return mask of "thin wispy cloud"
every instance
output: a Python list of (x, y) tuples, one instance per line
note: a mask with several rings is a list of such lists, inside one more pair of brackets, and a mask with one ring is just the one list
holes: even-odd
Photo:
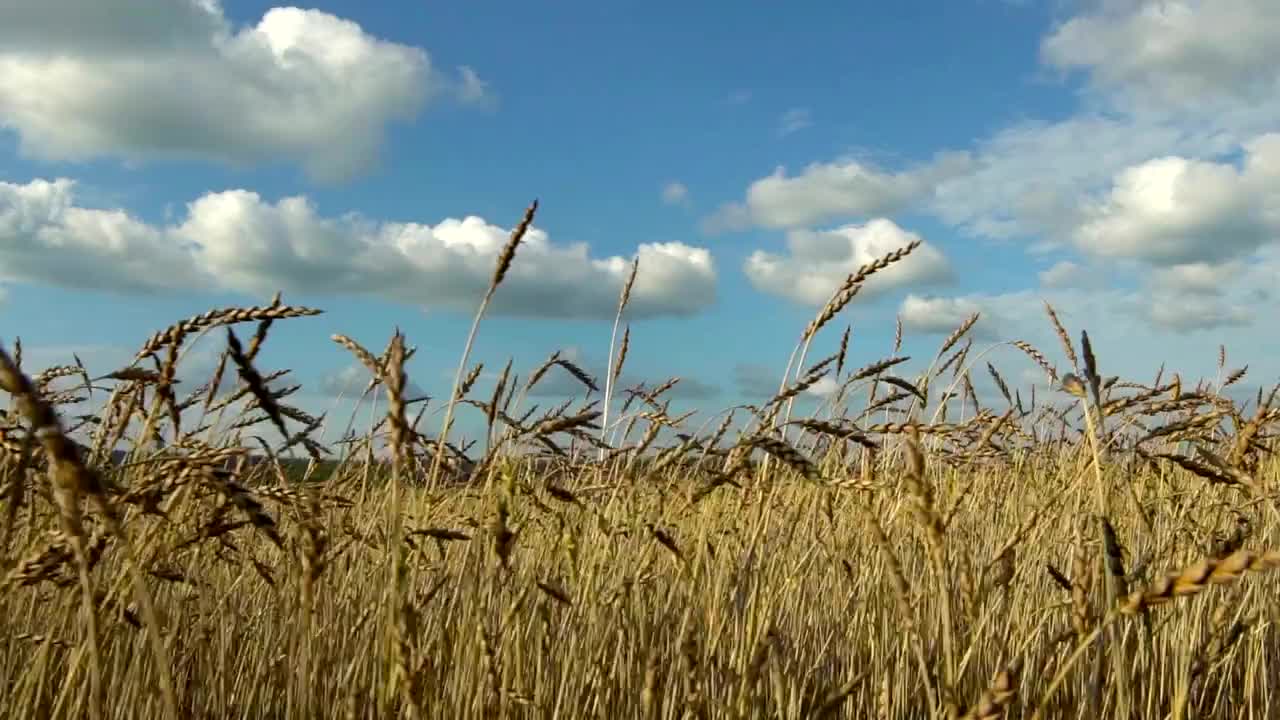
[(810, 127), (813, 125), (812, 112), (807, 108), (792, 108), (784, 113), (779, 121), (777, 132), (780, 137), (785, 137)]
[(689, 204), (689, 190), (684, 184), (678, 181), (672, 181), (665, 184), (662, 188), (661, 196), (664, 203), (668, 205), (677, 206), (684, 206)]
[(459, 78), (457, 90), (457, 97), (463, 104), (480, 106), (489, 109), (495, 109), (498, 104), (498, 98), (492, 89), (491, 84), (482, 79), (474, 69), (465, 65), (458, 68)]

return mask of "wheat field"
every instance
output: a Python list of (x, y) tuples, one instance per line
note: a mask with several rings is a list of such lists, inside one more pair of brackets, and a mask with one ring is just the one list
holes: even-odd
[[(832, 355), (810, 362), (814, 338), (834, 328), (868, 278), (915, 250), (910, 245), (853, 273), (803, 331), (777, 395), (763, 405), (732, 408), (712, 418), (672, 414), (667, 385), (618, 388), (631, 336), (625, 320), (631, 281), (621, 291), (607, 378), (594, 378), (557, 354), (521, 378), (508, 363), (491, 393), (479, 396), (471, 347), (537, 208), (533, 205), (504, 248), (459, 360), (452, 396), (443, 400), (406, 397), (408, 340), (397, 331), (378, 355), (346, 336), (333, 336), (369, 373), (363, 408), (378, 407), (380, 419), (327, 445), (315, 438), (329, 420), (292, 407), (289, 372), (259, 366), (273, 323), (297, 321), (320, 311), (283, 303), (213, 310), (158, 332), (142, 345), (132, 366), (94, 379), (80, 363), (27, 369), (18, 342), (0, 351), (0, 387), (9, 399), (0, 424), (3, 584), (0, 594), (0, 716), (11, 718), (1171, 718), (1280, 718), (1280, 652), (1274, 567), (1280, 566), (1274, 391), (1237, 403), (1225, 391), (1245, 378), (1220, 358), (1219, 377), (1187, 385), (1172, 371), (1148, 381), (1110, 376), (1083, 328), (1069, 332), (1046, 305), (1061, 348), (1008, 343), (1053, 383), (1052, 397), (1026, 395), (983, 359), (970, 336), (976, 315), (947, 337), (923, 374), (903, 377), (900, 332), (892, 355), (862, 368), (848, 366), (848, 330)], [(210, 333), (226, 336), (220, 364), (205, 386), (179, 395), (174, 380), (185, 345)], [(531, 404), (527, 392), (551, 372), (567, 372), (582, 384), (582, 395), (554, 408)], [(839, 389), (807, 418), (795, 413), (796, 397), (826, 378)], [(486, 431), (465, 441), (452, 430), (463, 411), (484, 418)], [(990, 375), (1002, 399), (984, 406), (972, 384), (978, 372)], [(66, 411), (91, 391), (109, 397), (91, 417)], [(443, 420), (432, 428), (422, 418), (430, 404)]]

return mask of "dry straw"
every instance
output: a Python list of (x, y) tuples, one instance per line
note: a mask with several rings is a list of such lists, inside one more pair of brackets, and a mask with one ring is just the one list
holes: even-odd
[[(1160, 369), (1152, 383), (1103, 375), (1104, 349), (1085, 331), (1073, 344), (1058, 313), (1046, 304), (1046, 333), (1062, 340), (1058, 355), (1021, 339), (982, 346), (977, 314), (964, 319), (919, 369), (904, 353), (900, 322), (888, 357), (861, 360), (850, 324), (811, 362), (812, 344), (879, 272), (907, 256), (913, 244), (852, 273), (801, 333), (776, 394), (763, 403), (710, 414), (677, 406), (680, 379), (621, 389), (622, 368), (641, 338), (625, 321), (639, 264), (622, 285), (604, 378), (594, 378), (557, 351), (527, 372), (511, 359), (492, 361), (497, 383), (475, 394), (487, 364), (470, 356), (480, 321), (515, 262), (536, 202), (503, 247), (455, 372), (439, 434), (428, 438), (418, 425), (429, 403), (406, 395), (413, 349), (398, 328), (378, 353), (343, 334), (331, 336), (370, 376), (340, 437), (325, 439), (326, 416), (297, 407), (302, 391), (291, 370), (270, 367), (277, 327), (320, 312), (283, 303), (211, 310), (153, 334), (130, 366), (95, 376), (80, 361), (24, 370), (19, 349), (0, 353), (0, 389), (12, 402), (0, 412), (0, 502), (4, 502), (0, 715), (8, 717), (540, 717), (993, 719), (1042, 717), (1229, 718), (1275, 716), (1275, 578), (1280, 520), (1275, 498), (1279, 388), (1258, 387), (1250, 406), (1227, 395), (1254, 379), (1219, 347), (1217, 378), (1200, 382)], [(209, 381), (186, 387), (185, 354), (201, 334), (225, 331), (227, 341)], [(813, 415), (792, 418), (795, 400), (821, 383), (835, 390)], [(559, 402), (538, 394), (550, 373), (564, 373), (580, 390)], [(1016, 387), (1023, 368), (1055, 383), (1050, 394)], [(1161, 578), (1149, 568), (1181, 567)]]

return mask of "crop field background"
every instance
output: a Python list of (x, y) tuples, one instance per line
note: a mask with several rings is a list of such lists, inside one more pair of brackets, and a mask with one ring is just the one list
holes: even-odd
[[(905, 378), (897, 352), (864, 368), (846, 365), (847, 332), (831, 357), (807, 358), (812, 339), (826, 331), (868, 278), (913, 251), (910, 245), (853, 273), (804, 331), (778, 395), (762, 406), (733, 408), (713, 418), (670, 415), (665, 387), (618, 388), (630, 336), (619, 332), (607, 378), (594, 378), (558, 355), (521, 377), (509, 364), (489, 397), (471, 392), (479, 368), (469, 346), (518, 249), (535, 204), (501, 253), (449, 399), (406, 397), (411, 339), (395, 334), (380, 353), (335, 335), (368, 372), (367, 422), (326, 447), (313, 438), (328, 420), (291, 408), (289, 372), (257, 361), (273, 326), (320, 312), (284, 303), (214, 310), (159, 331), (141, 347), (134, 365), (94, 379), (78, 364), (28, 368), (15, 341), (0, 354), (0, 385), (10, 401), (2, 419), (3, 591), (0, 595), (0, 715), (11, 718), (597, 717), (602, 718), (1262, 718), (1280, 714), (1276, 567), (1280, 565), (1274, 391), (1238, 404), (1223, 393), (1246, 375), (1221, 361), (1218, 378), (1184, 381), (1172, 366), (1147, 379), (1108, 376), (1106, 348), (1091, 348), (1086, 328), (1066, 329), (1046, 305), (1060, 348), (1011, 343), (1055, 383), (1050, 398), (1010, 387), (968, 336), (976, 316), (947, 336), (926, 373)], [(187, 344), (210, 333), (226, 338), (217, 374), (203, 387), (178, 394), (172, 381)], [(525, 394), (549, 372), (569, 372), (583, 384), (579, 399), (558, 407), (538, 407)], [(793, 398), (824, 377), (841, 390), (809, 418), (793, 414)], [(466, 443), (447, 432), (458, 412), (483, 413), (489, 432)], [(92, 391), (110, 396), (101, 414), (81, 418), (58, 409)], [(970, 378), (990, 373), (1004, 400), (995, 407), (980, 406)], [(440, 426), (422, 421), (428, 404), (443, 410)]]

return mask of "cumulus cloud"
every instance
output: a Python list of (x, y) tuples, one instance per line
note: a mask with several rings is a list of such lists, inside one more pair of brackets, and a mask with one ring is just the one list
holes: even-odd
[(827, 220), (892, 214), (905, 208), (931, 191), (941, 181), (959, 174), (969, 167), (969, 156), (964, 153), (943, 153), (927, 164), (898, 172), (888, 172), (857, 160), (847, 159), (829, 163), (812, 163), (797, 176), (789, 176), (781, 165), (769, 176), (754, 181), (748, 188), (744, 204), (733, 203), (723, 206), (704, 221), (704, 228), (710, 232), (744, 229), (753, 225), (769, 228), (800, 227)]
[[(371, 220), (357, 214), (322, 217), (305, 197), (287, 197), (272, 203), (245, 189), (209, 193), (188, 204), (185, 218), (177, 224), (149, 225), (121, 211), (77, 208), (71, 180), (37, 181), (24, 185), (0, 183), (0, 279), (125, 292), (162, 292), (198, 288), (268, 295), (277, 290), (300, 293), (366, 295), (413, 304), (472, 311), (488, 286), (498, 253), (511, 233), (476, 216), (444, 220), (435, 225)], [(629, 257), (593, 258), (586, 243), (555, 244), (541, 228), (530, 229), (491, 308), (497, 314), (529, 317), (612, 318), (620, 288), (631, 270)], [(629, 308), (633, 317), (694, 314), (715, 301), (716, 271), (709, 251), (670, 241), (639, 246), (640, 267)]]
[(1244, 99), (1275, 92), (1277, 85), (1276, 65), (1280, 65), (1280, 16), (1272, 0), (1141, 0), (1137, 2), (1107, 2), (1061, 24), (1042, 42), (1041, 55), (1049, 65), (1065, 70), (1087, 70), (1094, 88), (1104, 92), (1124, 95), (1133, 102), (1151, 106), (1180, 108), (1203, 103), (1214, 97), (1225, 96)]
[(661, 194), (663, 202), (668, 205), (686, 205), (689, 200), (689, 190), (684, 184), (678, 181), (672, 181), (667, 183), (663, 186)]
[(1046, 317), (1042, 302), (1052, 303), (1075, 342), (1081, 330), (1087, 330), (1106, 363), (1118, 366), (1111, 372), (1131, 372), (1143, 362), (1154, 368), (1162, 359), (1178, 366), (1200, 355), (1212, 355), (1202, 349), (1224, 343), (1230, 346), (1251, 348), (1261, 356), (1241, 362), (1254, 362), (1259, 372), (1280, 372), (1280, 364), (1268, 361), (1280, 348), (1268, 336), (1257, 333), (1258, 322), (1280, 311), (1280, 300), (1273, 289), (1280, 274), (1280, 247), (1272, 245), (1227, 266), (1187, 265), (1160, 269), (1131, 288), (1101, 287), (1074, 287), (1027, 289), (995, 294), (971, 294), (950, 298), (931, 298), (927, 303), (909, 297), (902, 308), (904, 328), (937, 334), (947, 333), (973, 310), (983, 312), (982, 322), (992, 322), (996, 340), (1025, 339), (1050, 356), (1058, 354), (1058, 341)]
[(974, 235), (991, 238), (1034, 238), (1050, 246), (1071, 243), (1073, 231), (1089, 219), (1084, 197), (1110, 188), (1118, 173), (1160, 158), (1175, 157), (1213, 162), (1234, 154), (1241, 144), (1280, 125), (1280, 43), (1274, 43), (1280, 18), (1270, 0), (1226, 0), (1215, 2), (1124, 0), (1081, 5), (1084, 9), (1055, 28), (1042, 42), (1042, 59), (1048, 68), (1083, 71), (1088, 85), (1096, 91), (1080, 112), (1054, 122), (1029, 120), (1004, 128), (976, 145), (970, 171), (942, 180), (927, 205), (940, 218)]
[(375, 160), (388, 123), (412, 119), (432, 96), (450, 95), (471, 103), (486, 97), (486, 89), (473, 70), (464, 67), (456, 80), (434, 69), (424, 50), (375, 38), (353, 22), (321, 11), (284, 7), (270, 9), (255, 26), (234, 29), (215, 0), (177, 0), (160, 4), (135, 0), (55, 0), (6, 8), (0, 33), (0, 126), (17, 132), (23, 153), (49, 160), (192, 158), (238, 165), (269, 161), (299, 162), (314, 179), (337, 180), (362, 172)]
[(1042, 41), (1041, 58), (1049, 69), (1083, 72), (1088, 90), (1082, 111), (1055, 122), (1028, 121), (1003, 129), (978, 144), (973, 172), (941, 184), (931, 208), (943, 219), (975, 235), (998, 238), (1043, 238), (1054, 244), (1070, 243), (1072, 231), (1088, 219), (1084, 198), (1111, 187), (1117, 174), (1161, 158), (1178, 157), (1192, 161), (1219, 162), (1251, 139), (1280, 128), (1280, 44), (1273, 41), (1280, 31), (1280, 17), (1272, 0), (1113, 0), (1080, 4), (1081, 10), (1054, 28)]
[[(1280, 227), (1280, 203), (1275, 199), (1280, 160), (1273, 137), (1280, 127), (1280, 18), (1272, 0), (1111, 0), (1079, 4), (1042, 39), (1041, 58), (1045, 69), (1082, 73), (1086, 88), (1079, 111), (1053, 121), (1030, 119), (1007, 126), (976, 142), (969, 152), (942, 152), (925, 165), (890, 172), (850, 158), (813, 163), (794, 176), (780, 168), (750, 184), (744, 200), (722, 206), (702, 223), (705, 231), (805, 227), (828, 219), (870, 217), (922, 209), (976, 239), (1028, 241), (1032, 251), (1076, 250), (1119, 269), (1144, 271), (1200, 263), (1216, 266), (1245, 257), (1274, 240)], [(1086, 278), (1064, 266), (1044, 275), (1044, 288), (1059, 287), (1085, 279), (1100, 284), (1096, 273)], [(1115, 260), (1139, 260), (1131, 267)]]
[(1280, 194), (1275, 188), (1280, 176), (1280, 134), (1269, 134), (1245, 145), (1247, 157), (1241, 170), (1229, 164), (1193, 160), (1174, 156), (1155, 159), (1119, 173), (1108, 196), (1087, 206), (1084, 222), (1072, 234), (1078, 247), (1100, 257), (1128, 257), (1162, 265), (1207, 261), (1218, 262), (1245, 255), (1274, 239), (1280, 228)]
[[(920, 238), (887, 219), (877, 219), (862, 225), (848, 225), (825, 231), (792, 231), (787, 235), (788, 254), (782, 256), (756, 250), (745, 260), (744, 271), (754, 287), (764, 292), (784, 297), (803, 304), (818, 306), (826, 302), (847, 277), (865, 265)], [(867, 281), (859, 297), (870, 297), (898, 287), (937, 284), (951, 279), (950, 265), (944, 255), (933, 245), (923, 241), (910, 255), (875, 274)]]
[[(1181, 347), (1168, 341), (1169, 334), (1192, 337), (1203, 344), (1206, 333), (1213, 337), (1225, 331), (1248, 328), (1269, 305), (1274, 308), (1274, 300), (1242, 287), (1232, 292), (1215, 295), (1187, 293), (1148, 281), (1136, 290), (1107, 289), (1103, 290), (1070, 289), (1039, 295), (1023, 291), (984, 298), (984, 304), (1010, 320), (1000, 323), (1012, 332), (1002, 332), (1002, 339), (1013, 339), (1015, 334), (1033, 333), (1047, 327), (1042, 302), (1047, 299), (1067, 321), (1075, 336), (1082, 328), (1088, 330), (1091, 337), (1105, 336), (1109, 344), (1118, 349), (1141, 348), (1133, 355), (1171, 358), (1187, 354), (1189, 347), (1166, 353), (1161, 352), (1161, 347)], [(1261, 276), (1251, 274), (1241, 279), (1243, 284), (1251, 287), (1261, 280)]]
[(900, 307), (899, 316), (905, 331), (933, 335), (948, 335), (975, 313), (980, 313), (979, 319), (969, 333), (972, 338), (991, 341), (999, 338), (1000, 324), (993, 311), (973, 297), (924, 297), (909, 293)]
[(1246, 269), (1242, 261), (1232, 261), (1220, 264), (1212, 264), (1205, 262), (1186, 263), (1156, 269), (1150, 276), (1150, 284), (1159, 290), (1174, 294), (1185, 293), (1219, 295), (1226, 291), (1234, 279), (1243, 275)]
[(38, 282), (95, 290), (125, 289), (136, 292), (154, 292), (184, 287), (198, 287), (205, 277), (191, 264), (191, 251), (162, 230), (146, 224), (120, 210), (84, 209), (73, 204), (73, 181), (60, 179), (54, 181), (36, 180), (24, 185), (0, 182), (0, 278), (13, 281)]
[(1153, 303), (1147, 307), (1148, 316), (1152, 323), (1162, 328), (1176, 332), (1184, 333), (1200, 330), (1220, 329), (1226, 327), (1244, 327), (1252, 324), (1254, 312), (1244, 306), (1215, 300), (1201, 296), (1180, 297), (1175, 301)]
[(1067, 244), (1071, 233), (1084, 219), (1082, 200), (1094, 192), (1108, 188), (1118, 173), (1156, 158), (1171, 155), (1190, 157), (1217, 157), (1230, 152), (1236, 145), (1235, 134), (1226, 134), (1209, 125), (1184, 125), (1165, 120), (1086, 113), (1053, 123), (1029, 121), (1010, 126), (979, 142), (970, 171), (941, 181), (928, 203), (928, 209), (942, 220), (974, 236), (997, 239), (1037, 238)]

